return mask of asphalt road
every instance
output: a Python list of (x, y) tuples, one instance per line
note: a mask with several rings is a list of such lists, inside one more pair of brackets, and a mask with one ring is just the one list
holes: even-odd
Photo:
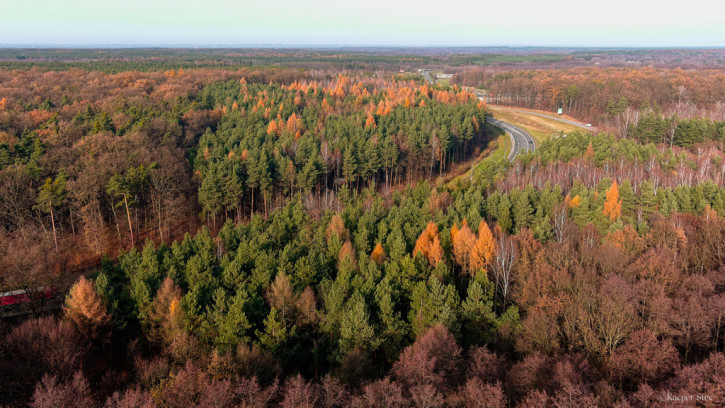
[(435, 79), (432, 78), (428, 71), (424, 70), (423, 69), (422, 74), (427, 81), (432, 84), (436, 83), (435, 82)]
[(533, 138), (529, 133), (518, 127), (509, 123), (491, 117), (487, 117), (486, 120), (493, 125), (499, 127), (507, 133), (511, 139), (512, 143), (510, 152), (508, 158), (509, 160), (513, 161), (516, 156), (520, 154), (535, 150), (535, 142)]

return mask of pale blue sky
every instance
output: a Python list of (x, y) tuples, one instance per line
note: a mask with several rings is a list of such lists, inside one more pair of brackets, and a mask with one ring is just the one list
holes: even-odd
[(493, 45), (584, 46), (725, 46), (725, 0), (691, 0), (675, 2), (671, 0), (523, 0), (363, 0), (352, 2), (341, 0), (236, 0), (0, 0), (0, 44), (23, 45), (270, 45), (408, 45), (419, 46), (450, 45), (473, 46)]

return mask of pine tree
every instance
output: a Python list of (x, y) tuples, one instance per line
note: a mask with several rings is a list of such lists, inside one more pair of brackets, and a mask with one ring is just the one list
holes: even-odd
[(381, 332), (379, 336), (381, 343), (381, 347), (389, 362), (393, 362), (398, 356), (403, 340), (408, 333), (409, 329), (401, 318), (400, 313), (397, 309), (394, 299), (393, 289), (391, 286), (391, 274), (388, 274), (377, 286), (375, 290), (375, 298), (379, 312), (378, 317), (381, 323)]
[(239, 290), (231, 300), (224, 298), (224, 304), (223, 313), (215, 314), (215, 323), (217, 334), (214, 342), (219, 346), (227, 349), (237, 345), (241, 342), (247, 343), (249, 340), (246, 335), (247, 331), (252, 327), (245, 312), (245, 308), (249, 300), (247, 292), (243, 290)]
[(268, 203), (268, 194), (272, 191), (273, 183), (272, 175), (272, 171), (267, 153), (262, 150), (259, 161), (257, 164), (258, 178), (258, 185), (263, 195), (264, 206), (265, 210), (265, 216), (267, 216), (268, 210), (267, 201)]
[(645, 180), (641, 185), (639, 190), (639, 194), (638, 201), (640, 208), (645, 215), (651, 214), (656, 210), (657, 204), (657, 200), (656, 193), (652, 184), (650, 180)]
[(466, 300), (462, 303), (462, 315), (464, 322), (465, 339), (471, 344), (484, 344), (490, 341), (498, 329), (498, 324), (497, 317), (493, 309), (494, 287), (493, 283), (489, 281), (485, 272), (478, 271), (468, 288)]
[(266, 319), (264, 321), (264, 332), (257, 331), (257, 335), (262, 346), (268, 351), (273, 353), (278, 352), (293, 335), (295, 331), (294, 325), (291, 329), (288, 327), (279, 310), (272, 308)]
[(497, 206), (496, 213), (496, 220), (499, 226), (506, 232), (510, 232), (512, 227), (512, 223), (510, 211), (511, 211), (511, 205), (508, 194), (503, 194)]
[(135, 240), (132, 220), (131, 219), (130, 206), (137, 204), (139, 195), (147, 184), (149, 179), (148, 169), (141, 164), (139, 167), (132, 167), (127, 170), (123, 176), (116, 173), (109, 181), (107, 187), (107, 191), (111, 196), (122, 198), (122, 201), (115, 204), (116, 207), (125, 206), (129, 228), (131, 236), (131, 247), (135, 246)]
[(619, 193), (621, 200), (621, 210), (623, 216), (630, 217), (634, 215), (636, 210), (636, 198), (633, 191), (632, 186), (629, 180), (624, 180), (619, 187)]
[(379, 343), (373, 328), (370, 324), (369, 317), (364, 299), (359, 292), (355, 292), (348, 303), (347, 310), (343, 316), (341, 324), (339, 345), (341, 353), (346, 354), (356, 349), (367, 353), (375, 350)]
[(438, 323), (445, 325), (450, 331), (454, 333), (458, 332), (459, 327), (458, 318), (460, 303), (457, 292), (452, 285), (445, 285), (438, 280), (435, 276), (431, 276), (427, 282), (419, 282), (414, 289), (411, 298), (411, 306), (409, 316), (410, 323), (416, 336), (426, 332), (431, 327)]
[(349, 187), (353, 183), (357, 176), (357, 166), (355, 158), (353, 154), (352, 148), (346, 148), (343, 159), (343, 176)]
[(519, 231), (524, 228), (528, 228), (531, 221), (532, 220), (533, 210), (530, 203), (528, 194), (525, 192), (523, 192), (516, 201), (514, 211), (514, 216), (516, 227)]
[(224, 191), (222, 191), (224, 180), (219, 175), (215, 167), (213, 170), (208, 171), (206, 175), (203, 179), (198, 191), (198, 199), (206, 216), (210, 215), (215, 218), (221, 209), (224, 202)]
[(55, 247), (56, 251), (58, 251), (58, 243), (55, 223), (54, 208), (62, 205), (65, 199), (66, 193), (66, 180), (65, 173), (61, 172), (54, 180), (50, 178), (46, 179), (44, 185), (39, 189), (38, 194), (36, 208), (45, 213), (50, 213), (52, 227)]

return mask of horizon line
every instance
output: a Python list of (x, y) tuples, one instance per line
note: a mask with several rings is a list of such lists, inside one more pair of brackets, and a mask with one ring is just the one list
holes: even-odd
[(170, 44), (166, 43), (154, 44), (135, 44), (131, 43), (67, 44), (40, 43), (36, 44), (0, 43), (0, 49), (147, 49), (151, 48), (158, 49), (262, 49), (266, 48), (285, 49), (358, 49), (367, 48), (390, 49), (464, 49), (487, 48), (522, 48), (545, 49), (655, 49), (664, 50), (687, 49), (725, 49), (725, 46), (703, 45), (682, 46), (672, 45), (543, 45), (507, 44), (467, 45), (447, 45), (443, 44), (431, 45), (394, 45), (372, 44), (290, 44), (268, 43), (236, 44), (216, 44), (212, 43), (200, 44), (188, 43)]

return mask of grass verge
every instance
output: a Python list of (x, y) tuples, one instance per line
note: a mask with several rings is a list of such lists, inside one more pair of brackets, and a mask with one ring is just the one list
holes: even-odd
[(547, 118), (542, 117), (524, 112), (512, 111), (492, 106), (487, 106), (487, 110), (491, 112), (495, 118), (515, 125), (530, 133), (534, 138), (537, 145), (550, 137), (568, 133), (575, 130), (581, 130), (573, 125)]

